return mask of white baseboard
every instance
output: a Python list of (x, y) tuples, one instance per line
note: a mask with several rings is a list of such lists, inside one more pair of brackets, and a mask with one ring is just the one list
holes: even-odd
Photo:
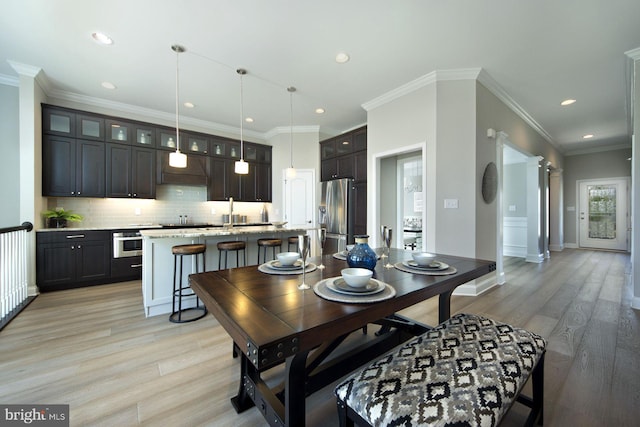
[(503, 255), (506, 256), (510, 256), (514, 257), (525, 258), (526, 256), (526, 246), (514, 245), (504, 245), (503, 248)]
[(496, 281), (496, 277), (495, 273), (489, 273), (489, 274), (457, 287), (453, 293), (453, 295), (462, 296), (477, 296), (485, 292), (495, 286), (500, 286)]
[(564, 245), (566, 248), (575, 249), (576, 249), (580, 247), (576, 244), (578, 243), (566, 243), (566, 241)]
[(542, 263), (544, 260), (544, 254), (528, 254), (526, 257), (526, 261), (528, 262), (537, 263)]
[(564, 247), (564, 245), (562, 244), (558, 245), (549, 245), (549, 249), (552, 251), (560, 252), (563, 251)]
[(631, 301), (631, 308), (635, 309), (636, 310), (640, 310), (640, 297), (633, 297)]

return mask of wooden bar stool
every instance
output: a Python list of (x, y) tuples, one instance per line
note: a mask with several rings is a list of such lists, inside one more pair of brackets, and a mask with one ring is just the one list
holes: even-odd
[[(183, 256), (195, 256), (195, 272), (198, 273), (198, 255), (201, 255), (203, 267), (202, 272), (206, 271), (205, 258), (206, 245), (202, 244), (187, 244), (185, 245), (172, 246), (172, 253), (174, 256), (174, 270), (173, 291), (172, 312), (168, 319), (174, 323), (182, 323), (194, 321), (204, 317), (207, 313), (207, 309), (203, 304), (201, 307), (199, 298), (196, 296), (196, 307), (182, 308), (183, 299), (195, 296), (195, 294), (188, 284), (184, 287), (182, 282), (183, 272)], [(178, 257), (180, 260), (179, 274), (177, 267)]]
[(261, 249), (264, 249), (263, 262), (266, 262), (266, 257), (268, 247), (272, 248), (272, 259), (276, 259), (276, 246), (281, 250), (282, 244), (282, 240), (277, 238), (262, 238), (257, 240), (258, 250), (258, 264), (260, 264), (260, 257)]
[[(288, 238), (288, 251), (290, 252), (294, 252), (292, 251), (298, 252), (298, 237), (296, 236), (291, 236), (289, 237)], [(292, 250), (291, 246), (293, 245), (293, 250)]]
[(236, 267), (240, 267), (239, 260), (239, 251), (243, 251), (243, 261), (245, 266), (247, 265), (246, 258), (246, 243), (243, 241), (226, 241), (224, 242), (220, 242), (216, 245), (219, 252), (219, 259), (218, 270), (222, 269), (221, 268), (221, 262), (223, 252), (225, 257), (224, 269), (227, 269), (227, 265), (228, 253), (232, 251), (236, 253)]

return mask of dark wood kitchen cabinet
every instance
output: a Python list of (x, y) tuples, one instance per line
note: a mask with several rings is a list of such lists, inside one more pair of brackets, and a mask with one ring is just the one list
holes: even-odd
[[(258, 201), (271, 201), (272, 196), (271, 153), (271, 147), (257, 144), (245, 144), (247, 155), (251, 157), (249, 163), (249, 173), (245, 175), (239, 175), (235, 173), (235, 163), (237, 159), (238, 151), (228, 151), (229, 158), (222, 158), (220, 154), (210, 158), (210, 178), (208, 184), (208, 200), (215, 201), (225, 201), (232, 197), (237, 201), (253, 202)], [(234, 143), (228, 142), (213, 141), (214, 154), (219, 146), (221, 154), (226, 149), (235, 147)]]
[(110, 264), (111, 234), (106, 231), (69, 231), (40, 232), (36, 234), (36, 281), (40, 291), (47, 291), (72, 288), (102, 283), (110, 276)]
[(321, 181), (326, 181), (343, 178), (351, 178), (357, 181), (366, 180), (366, 127), (362, 127), (351, 132), (320, 142), (321, 174)]
[(156, 178), (155, 161), (156, 155), (155, 150), (136, 146), (130, 146), (108, 143), (106, 145), (106, 197), (117, 198), (134, 198), (151, 199), (155, 198), (156, 192)]
[(241, 178), (242, 186), (242, 200), (245, 201), (271, 202), (271, 165), (267, 164), (249, 162), (249, 173)]
[(367, 234), (367, 182), (353, 182), (354, 211), (354, 235)]
[(43, 196), (66, 197), (105, 197), (105, 146), (103, 142), (82, 140), (51, 135), (45, 135), (43, 142)]
[(156, 151), (158, 165), (157, 170), (157, 184), (193, 185), (206, 186), (208, 181), (209, 171), (208, 157), (200, 155), (191, 154), (187, 154), (187, 164), (186, 168), (176, 168), (169, 165), (169, 161), (170, 151)]

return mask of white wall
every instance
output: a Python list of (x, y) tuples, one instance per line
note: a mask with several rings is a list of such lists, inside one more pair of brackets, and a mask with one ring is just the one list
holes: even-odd
[[(284, 216), (283, 207), (283, 183), (282, 181), (283, 171), (290, 166), (290, 148), (292, 145), (293, 157), (293, 166), (297, 169), (316, 169), (317, 184), (315, 205), (319, 207), (321, 191), (320, 182), (320, 172), (318, 169), (320, 162), (319, 155), (320, 151), (319, 146), (319, 140), (320, 136), (317, 127), (313, 126), (305, 127), (294, 127), (293, 144), (290, 144), (290, 135), (288, 127), (279, 128), (281, 131), (268, 139), (267, 143), (272, 145), (272, 174), (273, 178), (272, 189), (272, 212), (270, 212), (270, 220), (282, 220)], [(314, 208), (315, 216), (317, 212)]]
[[(18, 107), (19, 101), (19, 91), (17, 86), (13, 86), (0, 84), (0, 150), (3, 154), (3, 164), (0, 170), (0, 182), (4, 184), (0, 186), (0, 198), (4, 206), (19, 206), (20, 190), (17, 180), (20, 169), (20, 154), (19, 121)], [(0, 209), (0, 228), (14, 226), (18, 225), (22, 223), (18, 209), (6, 209)]]
[[(436, 185), (436, 252), (471, 257), (476, 257), (476, 204), (478, 200), (476, 164), (476, 148), (475, 133), (476, 109), (475, 80), (469, 80), (437, 82), (437, 105), (436, 124), (437, 140)], [(453, 199), (458, 201), (458, 209), (444, 209), (444, 199)]]
[[(531, 156), (540, 156), (551, 162), (554, 168), (563, 169), (563, 155), (534, 129), (528, 123), (481, 83), (477, 81), (476, 88), (476, 132), (477, 192), (481, 191), (482, 175), (487, 164), (496, 160), (496, 140), (487, 137), (487, 129), (491, 128), (508, 134), (509, 143)], [(477, 230), (477, 257), (487, 259), (495, 259), (496, 250), (496, 220), (498, 214), (495, 201), (489, 204), (481, 200), (477, 205), (477, 220), (480, 225)]]
[[(630, 148), (602, 152), (565, 156), (564, 181), (564, 203), (565, 207), (564, 218), (564, 243), (570, 246), (577, 247), (578, 241), (577, 234), (578, 221), (577, 190), (577, 180), (610, 178), (631, 177), (631, 161), (627, 160), (633, 152)], [(566, 210), (573, 206), (576, 210)]]
[[(378, 162), (380, 157), (394, 157), (406, 147), (408, 151), (416, 151), (415, 146), (426, 142), (427, 156), (423, 160), (423, 172), (426, 178), (426, 195), (431, 199), (425, 200), (427, 221), (426, 230), (428, 250), (435, 251), (435, 197), (436, 181), (435, 176), (436, 124), (436, 84), (429, 84), (393, 100), (369, 107), (367, 123), (368, 174), (367, 199), (367, 226), (369, 236), (378, 236), (381, 222), (381, 206), (389, 200), (390, 195), (378, 190), (382, 185)], [(392, 218), (385, 215), (384, 221), (391, 223)], [(391, 200), (396, 201), (395, 189)]]

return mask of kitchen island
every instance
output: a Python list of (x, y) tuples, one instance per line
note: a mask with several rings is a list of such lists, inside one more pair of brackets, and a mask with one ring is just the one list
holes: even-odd
[[(201, 243), (206, 245), (205, 261), (207, 271), (217, 270), (219, 253), (216, 244), (223, 241), (244, 241), (246, 245), (246, 253), (247, 265), (257, 265), (257, 240), (261, 238), (281, 238), (283, 242), (282, 251), (287, 251), (287, 237), (308, 233), (310, 229), (300, 228), (288, 228), (262, 225), (255, 226), (212, 227), (167, 229), (149, 229), (140, 231), (143, 237), (142, 278), (143, 303), (146, 317), (172, 313), (173, 270), (174, 262), (171, 248), (176, 245)], [(195, 257), (186, 257), (183, 266), (183, 283), (188, 283), (188, 275), (195, 272)], [(183, 307), (190, 307), (195, 305), (195, 297), (183, 301)], [(235, 257), (229, 257), (230, 267), (235, 267)], [(269, 250), (268, 259), (271, 253)]]

